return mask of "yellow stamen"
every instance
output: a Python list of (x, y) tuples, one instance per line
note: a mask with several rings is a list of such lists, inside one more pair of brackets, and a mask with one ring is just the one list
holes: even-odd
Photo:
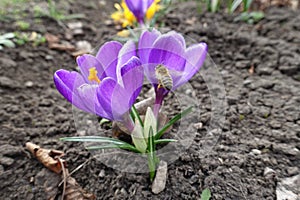
[[(126, 4), (124, 0), (122, 0), (120, 4), (117, 3), (113, 6), (117, 9), (116, 10), (115, 12), (111, 14), (111, 18), (115, 21), (114, 22), (122, 25), (122, 27), (133, 26), (136, 21), (136, 19), (132, 12), (129, 9)], [(159, 4), (161, 0), (154, 0), (154, 1), (148, 9), (146, 13), (146, 18), (149, 22), (152, 19), (155, 13), (162, 9), (162, 6)]]
[(96, 67), (93, 67), (89, 69), (89, 73), (88, 80), (93, 81), (97, 81), (95, 82), (100, 83), (101, 82), (97, 75), (98, 71), (97, 73)]
[(119, 31), (117, 34), (117, 36), (124, 37), (125, 37), (125, 38), (130, 36), (130, 31), (128, 30), (121, 30), (123, 31)]
[(146, 16), (147, 20), (151, 20), (156, 12), (158, 12), (161, 8), (160, 4), (159, 6), (160, 0), (155, 0), (148, 9), (146, 13)]

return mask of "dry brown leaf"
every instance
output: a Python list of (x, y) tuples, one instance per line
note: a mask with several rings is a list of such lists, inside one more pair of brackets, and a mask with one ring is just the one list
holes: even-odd
[(80, 200), (92, 200), (96, 199), (95, 195), (87, 192), (88, 191), (83, 190), (82, 188), (77, 182), (74, 178), (68, 176), (66, 186), (64, 199), (67, 200), (75, 200), (73, 199)]
[(60, 40), (58, 36), (48, 33), (47, 34), (46, 32), (45, 37), (49, 45), (55, 43), (59, 43)]
[(190, 25), (194, 25), (196, 23), (197, 19), (196, 17), (193, 17), (186, 19), (186, 22), (185, 20), (186, 24)]
[[(57, 174), (61, 174), (63, 181), (64, 185), (62, 195), (64, 200), (92, 200), (96, 199), (95, 195), (87, 192), (83, 189), (71, 175), (68, 170), (65, 166), (66, 165), (65, 161), (60, 158), (65, 154), (61, 151), (55, 150), (44, 149), (37, 145), (30, 142), (26, 142), (26, 147), (41, 163), (49, 169)], [(35, 183), (44, 188), (48, 200), (53, 200), (57, 198), (58, 192), (57, 188), (61, 185), (57, 179), (56, 176), (43, 170), (36, 177), (37, 179)]]
[[(62, 167), (59, 161), (58, 162), (58, 158), (62, 157), (64, 154), (62, 151), (45, 149), (41, 148), (37, 145), (34, 144), (30, 142), (27, 142), (26, 144), (26, 148), (41, 162), (44, 166), (58, 174), (60, 174), (62, 170)], [(66, 163), (64, 162), (63, 162), (64, 164)]]
[(75, 46), (72, 45), (67, 43), (65, 44), (59, 43), (61, 44), (57, 43), (51, 43), (53, 44), (49, 44), (49, 48), (52, 49), (54, 49), (64, 51), (74, 51), (76, 50)]

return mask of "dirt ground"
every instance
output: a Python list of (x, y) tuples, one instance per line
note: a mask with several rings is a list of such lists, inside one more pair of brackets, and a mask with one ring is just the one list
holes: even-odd
[[(207, 42), (210, 56), (216, 64), (223, 79), (226, 92), (226, 120), (218, 139), (212, 150), (205, 155), (200, 154), (203, 143), (201, 139), (206, 132), (211, 119), (211, 102), (208, 89), (205, 82), (194, 78), (191, 82), (202, 108), (200, 119), (192, 124), (201, 122), (203, 126), (193, 130), (196, 136), (188, 150), (181, 155), (178, 160), (168, 165), (168, 176), (165, 190), (157, 195), (152, 193), (148, 174), (125, 173), (108, 167), (92, 157), (91, 153), (85, 150), (83, 144), (58, 141), (61, 137), (77, 135), (72, 112), (72, 107), (56, 90), (53, 81), (53, 73), (60, 68), (76, 70), (75, 58), (67, 52), (51, 49), (45, 44), (33, 47), (30, 43), (16, 48), (6, 48), (0, 52), (0, 185), (1, 199), (47, 199), (45, 184), (48, 172), (25, 148), (25, 142), (33, 142), (45, 148), (61, 150), (67, 153), (65, 157), (70, 171), (90, 159), (84, 166), (72, 175), (85, 190), (94, 194), (99, 199), (199, 199), (204, 188), (209, 188), (212, 194), (212, 199), (251, 199), (255, 200), (266, 199), (276, 199), (276, 187), (281, 179), (300, 174), (300, 19), (300, 12), (286, 8), (270, 7), (265, 12), (265, 18), (254, 25), (234, 21), (236, 15), (231, 16), (225, 13), (198, 13), (194, 2), (179, 3), (160, 21), (166, 26), (198, 41)], [(84, 13), (86, 17), (78, 20), (83, 23), (83, 33), (72, 37), (67, 37), (63, 26), (48, 18), (43, 18), (39, 21), (34, 20), (31, 5), (28, 6), (24, 20), (32, 23), (28, 31), (35, 31), (42, 34), (49, 33), (56, 35), (72, 44), (80, 40), (85, 40), (91, 43), (93, 47), (103, 43), (118, 31), (108, 20), (113, 8), (112, 1), (106, 1), (106, 5), (96, 0), (86, 2), (74, 0), (63, 3), (66, 13)], [(15, 31), (14, 19), (0, 20), (0, 34)], [(271, 174), (266, 172), (269, 168), (273, 170)]]

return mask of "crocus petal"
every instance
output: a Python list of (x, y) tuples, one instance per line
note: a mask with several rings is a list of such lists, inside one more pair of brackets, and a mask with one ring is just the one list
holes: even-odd
[(131, 107), (135, 101), (141, 90), (143, 83), (143, 68), (138, 58), (134, 57), (122, 67), (121, 72), (122, 78), (124, 85), (119, 84), (111, 78), (105, 78), (102, 82), (97, 90), (97, 95), (99, 103), (101, 104), (103, 108), (108, 114), (110, 118), (109, 119), (113, 120), (122, 121), (122, 117)]
[(124, 88), (128, 97), (125, 99), (129, 101), (129, 108), (133, 105), (141, 90), (143, 85), (144, 76), (143, 67), (140, 61), (137, 57), (133, 57), (122, 67), (121, 72), (121, 74), (124, 85)]
[(142, 63), (147, 63), (149, 58), (149, 54), (155, 40), (161, 35), (160, 32), (155, 29), (154, 28), (151, 32), (149, 31), (144, 31), (141, 35), (139, 41), (138, 47), (138, 51), (139, 57)]
[(89, 110), (92, 113), (105, 118), (109, 118), (109, 116), (102, 107), (99, 103), (97, 97), (97, 89), (99, 86), (100, 85), (96, 85), (84, 84), (77, 88), (79, 96), (82, 101)]
[(99, 50), (96, 56), (97, 60), (104, 66), (104, 70), (107, 76), (114, 78), (116, 80), (117, 80), (116, 73), (116, 68), (118, 59), (118, 55), (121, 48), (122, 48), (122, 44), (116, 41), (112, 41), (104, 44)]
[[(107, 77), (102, 81), (100, 85), (97, 89), (96, 94), (97, 92), (97, 98), (99, 103), (107, 114), (107, 116), (106, 118), (113, 121), (115, 119), (113, 115), (112, 108), (112, 97), (114, 93), (115, 88), (117, 84), (117, 82), (113, 79), (109, 77)], [(120, 101), (122, 101), (121, 99)]]
[[(182, 72), (184, 69), (185, 63), (184, 52), (185, 52), (181, 44), (178, 39), (168, 35), (162, 35), (156, 40), (150, 53), (149, 56), (148, 66), (144, 68), (146, 68), (145, 72), (147, 76), (151, 83), (157, 83), (157, 81), (155, 77), (155, 67), (160, 64), (163, 64), (168, 70)], [(173, 82), (175, 82), (179, 79), (178, 76), (174, 76), (173, 73), (170, 73), (173, 79)]]
[(185, 55), (186, 59), (186, 63), (184, 72), (182, 75), (180, 80), (175, 83), (177, 84), (173, 86), (176, 87), (176, 88), (185, 83), (195, 75), (203, 64), (206, 57), (207, 51), (207, 47), (206, 43), (199, 43), (188, 48)]
[(88, 54), (84, 54), (84, 55), (77, 57), (77, 63), (84, 78), (86, 82), (92, 84), (98, 82), (93, 81), (89, 81), (88, 78), (90, 71), (89, 73), (90, 68), (91, 68), (95, 67), (97, 71), (97, 75), (100, 80), (101, 80), (106, 77), (106, 75), (104, 71), (104, 69), (100, 62), (93, 56)]
[(171, 31), (167, 33), (164, 35), (169, 36), (175, 38), (179, 41), (182, 46), (183, 49), (187, 48), (186, 47), (186, 45), (184, 37), (180, 34), (175, 31)]
[(120, 50), (118, 56), (118, 61), (116, 71), (117, 76), (118, 80), (119, 83), (122, 84), (121, 77), (121, 70), (122, 66), (126, 63), (134, 56), (136, 56), (136, 46), (134, 42), (135, 41), (130, 40), (126, 42)]
[(125, 0), (125, 2), (130, 11), (134, 14), (137, 19), (137, 20), (139, 23), (143, 22), (143, 20), (147, 10), (151, 5), (154, 1), (155, 0)]
[(82, 75), (77, 72), (70, 72), (66, 70), (61, 69), (61, 70), (56, 71), (54, 75), (54, 82), (57, 89), (66, 99), (78, 108), (87, 112), (89, 112), (89, 109), (84, 105), (79, 97), (77, 90), (78, 87), (85, 83), (84, 79), (83, 79)]
[(153, 49), (151, 51), (149, 55), (149, 63), (153, 63), (162, 64), (166, 66), (170, 69), (173, 70), (180, 71), (184, 70), (185, 60), (183, 56), (185, 51), (182, 47), (181, 43), (175, 38), (171, 36), (166, 35), (162, 35), (157, 39), (153, 45)]

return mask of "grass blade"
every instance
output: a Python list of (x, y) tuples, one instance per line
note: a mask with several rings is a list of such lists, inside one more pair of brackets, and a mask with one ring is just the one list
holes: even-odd
[(243, 0), (243, 5), (244, 3), (243, 7), (243, 11), (245, 12), (248, 11), (251, 5), (252, 1), (253, 0)]
[(134, 118), (133, 120), (135, 121), (135, 119), (138, 119), (139, 122), (142, 127), (144, 127), (143, 121), (141, 120), (140, 116), (137, 111), (137, 110), (134, 105), (133, 105), (131, 109), (131, 112)]
[(142, 153), (140, 151), (133, 146), (128, 144), (129, 145), (121, 145), (111, 144), (107, 144), (105, 145), (98, 145), (86, 147), (87, 150), (95, 150), (108, 149), (112, 149), (114, 148), (127, 150), (138, 153)]
[(219, 5), (219, 0), (210, 0), (212, 1), (211, 4), (211, 11), (214, 12), (218, 11)]
[(244, 0), (234, 0), (232, 4), (230, 9), (230, 13), (233, 13), (238, 7), (242, 2)]
[(158, 132), (155, 136), (155, 140), (156, 140), (160, 139), (163, 134), (164, 134), (166, 130), (176, 122), (188, 114), (192, 111), (193, 106), (191, 106), (182, 112), (178, 114), (174, 117), (159, 131)]
[(82, 136), (80, 137), (70, 137), (60, 138), (61, 141), (65, 141), (80, 142), (94, 142), (107, 143), (111, 143), (117, 145), (126, 144), (131, 145), (123, 141), (116, 139), (107, 137), (95, 136)]
[(159, 140), (155, 140), (154, 143), (156, 144), (160, 144), (172, 142), (176, 142), (179, 140), (171, 139), (157, 139)]

